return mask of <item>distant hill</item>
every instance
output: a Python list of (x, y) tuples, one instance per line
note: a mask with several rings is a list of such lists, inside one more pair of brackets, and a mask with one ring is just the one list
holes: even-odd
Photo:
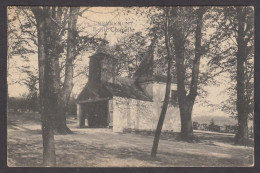
[(213, 120), (215, 124), (220, 126), (229, 125), (233, 125), (237, 124), (237, 120), (233, 118), (225, 116), (194, 116), (193, 118), (193, 122), (197, 122), (201, 124), (204, 123), (208, 124), (209, 125), (212, 120)]

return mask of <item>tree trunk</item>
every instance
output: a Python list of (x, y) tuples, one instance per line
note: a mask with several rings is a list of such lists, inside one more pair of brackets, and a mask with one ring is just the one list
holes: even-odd
[(152, 157), (156, 157), (158, 147), (159, 143), (160, 136), (163, 125), (163, 124), (167, 110), (169, 99), (171, 84), (171, 67), (172, 55), (170, 51), (170, 46), (168, 30), (169, 25), (168, 18), (168, 7), (166, 7), (165, 11), (166, 15), (165, 32), (165, 41), (167, 50), (168, 62), (167, 77), (167, 81), (165, 95), (163, 104), (157, 127), (155, 134), (153, 145), (152, 149), (151, 154)]
[(82, 128), (86, 127), (85, 124), (85, 117), (82, 112), (82, 105), (78, 103), (77, 106), (77, 126), (78, 128)]
[(185, 41), (184, 32), (176, 26), (176, 31), (174, 31), (174, 38), (176, 57), (177, 80), (177, 90), (179, 107), (180, 111), (181, 123), (181, 132), (177, 139), (187, 141), (189, 142), (198, 141), (198, 138), (194, 136), (193, 132), (192, 119), (192, 111), (193, 107), (197, 94), (198, 82), (199, 70), (200, 60), (202, 53), (201, 43), (202, 35), (201, 31), (203, 23), (202, 18), (203, 20), (203, 15), (207, 9), (204, 7), (200, 7), (196, 12), (197, 16), (197, 20), (195, 34), (195, 56), (193, 62), (191, 80), (190, 86), (190, 90), (187, 96), (185, 86), (186, 71), (184, 62), (185, 60), (184, 54), (185, 50)]
[(192, 114), (193, 104), (183, 103), (185, 104), (181, 104), (180, 108), (181, 124), (181, 132), (177, 139), (181, 140), (191, 142), (199, 140), (194, 136), (193, 131), (192, 118)]
[[(42, 19), (39, 17), (36, 18), (37, 23), (37, 27), (38, 43), (38, 58), (39, 82), (39, 100), (40, 104), (39, 102), (40, 107), (39, 110), (40, 114), (43, 107), (41, 93), (43, 92), (44, 80), (44, 70), (45, 52), (45, 43), (44, 39), (45, 35), (44, 28), (45, 30), (45, 19)], [(35, 14), (35, 18), (37, 15), (38, 14)]]
[(70, 7), (70, 11), (68, 25), (67, 49), (66, 63), (65, 66), (65, 77), (63, 87), (60, 93), (59, 98), (59, 111), (57, 119), (55, 124), (55, 131), (60, 134), (66, 134), (71, 133), (71, 130), (67, 127), (66, 120), (66, 114), (69, 102), (69, 101), (73, 86), (73, 64), (77, 54), (76, 49), (77, 29), (76, 27), (79, 9), (78, 7)]
[(42, 126), (43, 151), (43, 165), (48, 166), (54, 166), (56, 163), (55, 146), (54, 141), (54, 137), (52, 125), (52, 118), (50, 110), (50, 106), (56, 106), (51, 104), (50, 105), (51, 98), (47, 96), (51, 95), (49, 88), (50, 83), (49, 82), (50, 77), (48, 71), (50, 70), (49, 68), (47, 52), (47, 38), (46, 38), (48, 34), (46, 34), (47, 25), (46, 20), (47, 22), (47, 14), (46, 10), (48, 10), (44, 7), (31, 7), (31, 9), (35, 16), (37, 24), (38, 44), (38, 56), (39, 76), (39, 80), (40, 102), (40, 107)]
[(238, 22), (237, 41), (238, 46), (237, 44), (238, 49), (237, 54), (237, 103), (238, 123), (238, 129), (237, 133), (235, 137), (235, 144), (243, 145), (247, 145), (248, 143), (248, 114), (246, 104), (246, 99), (245, 95), (246, 91), (245, 84), (245, 62), (247, 57), (246, 53), (247, 43), (245, 40), (245, 34), (246, 36), (245, 29), (245, 25), (246, 13), (245, 8), (241, 7), (237, 7)]
[(55, 166), (56, 164), (56, 159), (55, 148), (54, 137), (53, 128), (51, 120), (50, 114), (46, 113), (42, 113), (42, 130), (43, 148), (43, 165), (46, 166)]
[(66, 108), (68, 108), (64, 105), (60, 105), (63, 103), (59, 102), (58, 108), (59, 110), (57, 114), (57, 116), (54, 122), (54, 130), (56, 134), (64, 135), (72, 133), (72, 132), (68, 127), (66, 121)]
[(187, 102), (191, 102), (186, 94), (185, 83), (185, 77), (184, 56), (184, 42), (178, 42), (178, 44), (175, 40), (176, 63), (177, 75), (177, 91), (179, 108), (180, 112), (181, 124), (181, 132), (177, 139), (187, 141), (192, 141), (195, 139), (193, 133), (192, 121), (191, 116), (193, 105), (193, 104)]

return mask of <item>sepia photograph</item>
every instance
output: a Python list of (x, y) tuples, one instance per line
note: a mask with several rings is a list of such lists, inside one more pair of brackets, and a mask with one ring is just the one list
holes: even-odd
[(159, 6), (141, 7), (55, 6), (7, 6), (7, 13), (7, 163), (8, 167), (254, 167), (254, 162), (254, 12), (254, 6)]

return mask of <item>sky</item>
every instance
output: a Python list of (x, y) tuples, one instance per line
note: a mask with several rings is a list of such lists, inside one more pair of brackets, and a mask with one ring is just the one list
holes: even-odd
[[(89, 34), (98, 37), (106, 38), (109, 42), (110, 46), (116, 44), (119, 39), (127, 35), (132, 34), (139, 31), (146, 32), (145, 28), (149, 27), (149, 25), (146, 17), (130, 13), (127, 13), (127, 9), (119, 7), (92, 7), (88, 9), (88, 11), (84, 12), (82, 17), (79, 17), (77, 25), (80, 31), (80, 35)], [(24, 62), (21, 58), (17, 57), (13, 57), (8, 63), (9, 74), (12, 74), (8, 78), (8, 93), (10, 97), (18, 97), (27, 92), (28, 92), (26, 86), (14, 82), (25, 76), (15, 67), (27, 64), (36, 69), (38, 65), (37, 55), (32, 55), (30, 58), (31, 62)], [(209, 94), (205, 99), (208, 100), (213, 104), (219, 104), (228, 97), (224, 94), (220, 92), (228, 86), (224, 85), (218, 86), (208, 86), (205, 88)], [(199, 104), (195, 104), (193, 111), (194, 115), (202, 115), (213, 114), (217, 116), (227, 116), (223, 111), (217, 110), (212, 111), (211, 108), (206, 107)], [(79, 94), (82, 89), (87, 82), (87, 78), (75, 79), (74, 82), (73, 94), (75, 95)], [(88, 64), (88, 57), (92, 54), (90, 53), (80, 54), (76, 63), (77, 64), (83, 66)], [(225, 76), (219, 76), (216, 80), (222, 81)], [(197, 101), (200, 101), (201, 97), (197, 97)], [(87, 7), (82, 7), (81, 10), (83, 10)]]

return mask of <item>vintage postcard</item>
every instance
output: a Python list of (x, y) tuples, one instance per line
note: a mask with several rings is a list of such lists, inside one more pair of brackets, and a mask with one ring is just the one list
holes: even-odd
[(7, 146), (7, 166), (12, 167), (42, 167), (46, 166), (61, 167), (250, 167), (254, 166), (254, 8), (249, 6), (210, 6), (122, 7), (8, 6), (8, 75)]

